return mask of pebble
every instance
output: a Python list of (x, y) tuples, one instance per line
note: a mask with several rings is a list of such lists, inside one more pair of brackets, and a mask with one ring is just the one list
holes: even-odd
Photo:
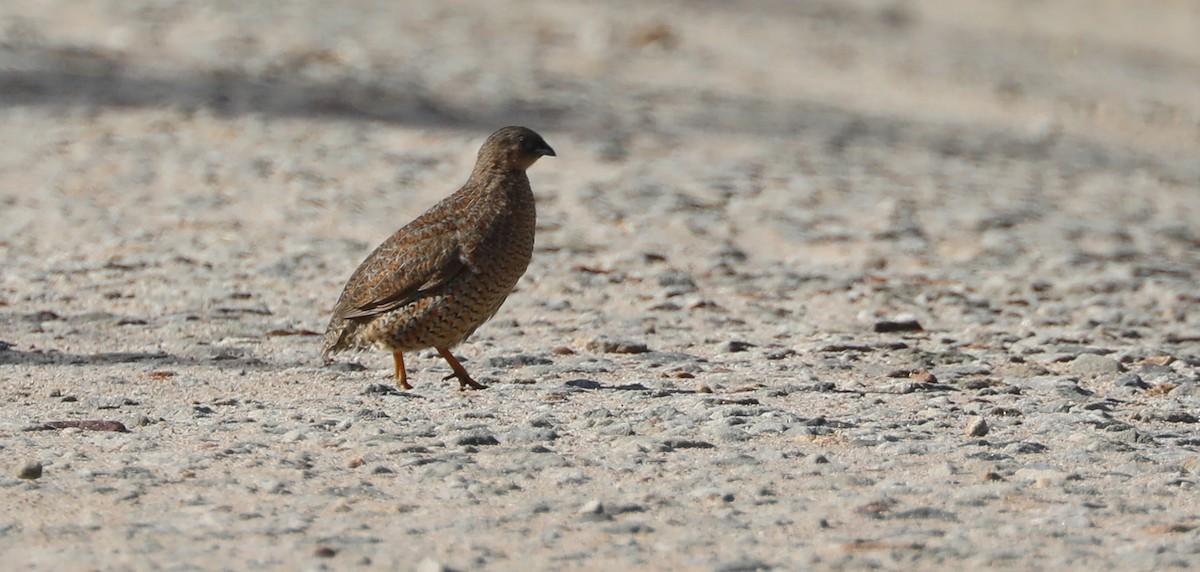
[(1002, 449), (1003, 452), (1009, 454), (1034, 454), (1046, 452), (1049, 448), (1042, 444), (1035, 442), (1030, 442), (1024, 441), (1011, 444)]
[(491, 357), (484, 361), (486, 366), (496, 368), (511, 368), (521, 366), (551, 365), (555, 362), (548, 358), (531, 354), (518, 354), (516, 355)]
[(698, 288), (693, 278), (689, 275), (685, 273), (676, 271), (669, 271), (658, 276), (658, 285), (664, 288), (663, 292), (666, 297), (673, 297), (696, 292)]
[(1154, 421), (1167, 423), (1194, 424), (1198, 422), (1197, 416), (1187, 411), (1181, 410), (1163, 410), (1145, 409), (1133, 415), (1133, 419), (1141, 421)]
[(598, 353), (633, 354), (637, 354), (646, 353), (651, 351), (645, 343), (627, 339), (610, 338), (605, 336), (601, 336), (585, 340), (581, 345), (588, 351)]
[(1124, 387), (1142, 390), (1150, 388), (1149, 384), (1145, 383), (1139, 375), (1135, 373), (1126, 373), (1116, 378), (1113, 383), (1118, 387)]
[(971, 437), (982, 437), (987, 435), (989, 431), (989, 427), (984, 418), (977, 416), (969, 418), (964, 430), (965, 435)]
[(130, 426), (137, 427), (145, 427), (150, 425), (155, 422), (149, 417), (145, 415), (136, 415), (130, 422)]
[(748, 342), (737, 340), (729, 340), (721, 344), (720, 349), (723, 353), (734, 353), (745, 352), (750, 349), (756, 347), (756, 345)]
[(552, 469), (546, 471), (550, 479), (556, 486), (575, 485), (579, 485), (587, 483), (590, 479), (580, 470), (571, 468), (564, 468), (556, 470)]
[(451, 568), (440, 562), (430, 557), (423, 557), (417, 564), (414, 569), (414, 572), (452, 572)]
[(1115, 359), (1105, 356), (1088, 353), (1083, 353), (1070, 362), (1069, 368), (1072, 373), (1077, 375), (1094, 376), (1119, 373), (1124, 370), (1123, 366)]
[(18, 479), (29, 480), (36, 480), (42, 477), (43, 473), (43, 467), (42, 463), (35, 461), (28, 461), (21, 466), (17, 472), (16, 475)]
[(499, 445), (500, 441), (496, 437), (490, 433), (485, 431), (477, 431), (462, 435), (455, 439), (454, 443), (459, 446), (492, 446)]
[(713, 568), (713, 572), (769, 572), (775, 568), (771, 565), (759, 560), (738, 560), (719, 564)]
[(904, 320), (888, 321), (876, 321), (873, 327), (873, 332), (880, 333), (911, 332), (918, 332), (923, 331), (921, 324), (915, 320)]
[(661, 443), (669, 450), (686, 449), (708, 449), (715, 448), (714, 444), (704, 441), (699, 440), (674, 438), (665, 440)]
[(613, 534), (645, 534), (654, 532), (654, 528), (644, 523), (633, 521), (623, 521), (604, 527), (602, 531)]
[(593, 499), (581, 505), (577, 512), (580, 514), (598, 514), (604, 512), (603, 504), (598, 499)]
[(513, 443), (547, 442), (555, 440), (559, 438), (559, 434), (553, 429), (531, 428), (519, 428), (504, 434), (504, 442)]

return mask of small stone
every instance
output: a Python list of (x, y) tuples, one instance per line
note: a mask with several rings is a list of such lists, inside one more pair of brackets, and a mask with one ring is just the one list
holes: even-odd
[(68, 421), (53, 421), (42, 423), (43, 427), (55, 429), (62, 429), (64, 434), (71, 434), (79, 432), (83, 430), (94, 431), (129, 432), (122, 422), (107, 420), (70, 420)]
[(281, 441), (288, 443), (295, 443), (301, 441), (305, 439), (305, 435), (303, 431), (299, 429), (294, 429), (287, 432), (282, 436)]
[(425, 557), (417, 564), (414, 570), (416, 572), (450, 572), (450, 568), (440, 562), (429, 557)]
[(910, 519), (914, 520), (925, 519), (939, 520), (949, 522), (957, 522), (959, 519), (955, 513), (931, 507), (919, 507), (913, 509), (895, 512), (888, 517), (890, 518), (900, 520)]
[(1169, 410), (1165, 411), (1157, 410), (1144, 410), (1134, 414), (1133, 419), (1141, 421), (1152, 421), (1172, 423), (1178, 423), (1193, 424), (1200, 421), (1196, 416), (1182, 410)]
[(510, 443), (526, 442), (527, 443), (552, 441), (558, 439), (559, 435), (554, 429), (521, 428), (508, 432), (505, 436), (505, 442)]
[(922, 327), (917, 320), (903, 320), (891, 321), (885, 320), (874, 323), (874, 332), (879, 333), (907, 332), (914, 331), (923, 331)]
[(604, 336), (600, 336), (583, 342), (583, 346), (586, 350), (597, 353), (608, 353), (633, 354), (646, 353), (650, 351), (647, 345), (643, 343), (630, 340), (609, 338)]
[(331, 558), (337, 555), (337, 550), (333, 548), (326, 546), (318, 546), (314, 551), (314, 556), (321, 558)]
[(653, 532), (655, 530), (646, 524), (634, 521), (624, 521), (604, 527), (603, 531), (608, 533), (617, 534), (641, 534)]
[(1143, 532), (1154, 535), (1165, 534), (1180, 534), (1189, 532), (1197, 528), (1192, 525), (1181, 523), (1162, 523), (1149, 526), (1143, 529)]
[(587, 502), (580, 507), (577, 514), (599, 514), (604, 512), (603, 505), (599, 500), (594, 499)]
[(556, 487), (575, 486), (575, 484), (582, 484), (588, 482), (589, 478), (581, 470), (569, 468), (571, 466), (565, 466), (561, 469), (552, 471), (546, 471), (547, 476), (549, 476)]
[(935, 383), (938, 381), (935, 375), (926, 369), (921, 369), (910, 372), (909, 379), (919, 383)]
[(1150, 387), (1140, 376), (1135, 373), (1125, 373), (1114, 380), (1114, 384), (1118, 387), (1126, 387), (1144, 390)]
[(732, 503), (736, 498), (734, 494), (725, 490), (713, 487), (703, 487), (695, 490), (691, 492), (691, 497), (699, 500), (716, 501), (720, 501), (726, 503)]
[(795, 350), (788, 348), (778, 349), (768, 351), (764, 356), (765, 358), (772, 361), (785, 359), (785, 358), (797, 355)]
[(35, 480), (40, 478), (43, 474), (43, 466), (40, 462), (34, 461), (29, 461), (22, 466), (17, 473), (17, 478), (25, 480)]
[(768, 572), (774, 568), (771, 565), (757, 560), (740, 560), (721, 564), (714, 568), (714, 572)]
[(401, 395), (401, 393), (395, 385), (378, 383), (370, 383), (358, 395)]
[(663, 445), (667, 447), (667, 451), (679, 449), (706, 449), (715, 448), (715, 444), (700, 440), (680, 438), (671, 438), (663, 441)]
[(1149, 357), (1141, 361), (1141, 363), (1146, 365), (1165, 366), (1169, 365), (1175, 361), (1173, 356), (1167, 355), (1159, 355), (1155, 356)]
[(1166, 383), (1159, 384), (1152, 385), (1147, 391), (1146, 394), (1152, 396), (1167, 395), (1177, 388), (1176, 384)]
[(1046, 452), (1049, 448), (1047, 446), (1040, 443), (1029, 441), (1022, 441), (1013, 443), (1003, 448), (1002, 451), (1007, 454), (1034, 454)]
[(490, 357), (484, 362), (488, 367), (499, 368), (510, 368), (528, 366), (545, 365), (549, 365), (553, 364), (553, 360), (540, 356), (529, 354), (515, 354), (517, 355)]
[(974, 416), (969, 418), (964, 430), (965, 435), (971, 437), (982, 437), (987, 435), (989, 431), (989, 428), (985, 420), (982, 417)]
[(211, 415), (216, 411), (209, 406), (202, 404), (194, 404), (192, 407), (192, 411), (196, 417), (201, 417)]
[(698, 288), (692, 277), (685, 273), (674, 271), (670, 271), (659, 276), (658, 281), (659, 286), (664, 287), (664, 293), (666, 297), (672, 297), (697, 292)]
[(738, 340), (730, 340), (723, 343), (720, 347), (721, 351), (727, 353), (737, 353), (744, 352), (751, 348), (756, 347), (755, 344)]
[(1123, 370), (1123, 366), (1115, 359), (1100, 355), (1084, 353), (1080, 355), (1070, 362), (1069, 366), (1071, 373), (1079, 375), (1090, 375), (1090, 376), (1119, 373)]
[(774, 568), (771, 565), (757, 560), (739, 560), (718, 565), (714, 568), (714, 572), (768, 572)]
[(501, 444), (497, 438), (491, 434), (486, 432), (476, 432), (463, 435), (456, 439), (455, 444), (459, 446), (493, 446)]
[(593, 380), (581, 379), (574, 380), (570, 380), (564, 383), (564, 385), (581, 389), (598, 389), (604, 386), (602, 384)]

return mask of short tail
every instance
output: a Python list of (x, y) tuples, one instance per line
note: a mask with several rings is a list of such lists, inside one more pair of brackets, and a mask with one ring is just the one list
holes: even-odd
[(346, 329), (346, 322), (341, 320), (331, 320), (325, 333), (321, 356), (323, 361), (327, 362), (331, 360), (333, 354), (341, 351), (346, 348), (342, 342)]

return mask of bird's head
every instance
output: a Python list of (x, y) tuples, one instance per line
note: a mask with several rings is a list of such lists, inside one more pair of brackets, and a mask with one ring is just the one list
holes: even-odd
[(556, 156), (555, 152), (537, 132), (525, 127), (512, 126), (499, 129), (488, 138), (480, 149), (478, 160), (480, 165), (509, 169), (526, 170), (542, 156)]

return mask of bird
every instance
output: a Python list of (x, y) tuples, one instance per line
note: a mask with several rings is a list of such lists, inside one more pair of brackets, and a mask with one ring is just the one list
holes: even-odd
[(325, 333), (322, 355), (327, 364), (335, 353), (347, 350), (381, 349), (392, 352), (396, 386), (410, 391), (403, 353), (433, 347), (453, 371), (442, 380), (458, 379), (460, 390), (487, 388), (472, 378), (450, 349), (464, 341), (497, 312), (531, 263), (536, 223), (535, 199), (526, 171), (542, 156), (558, 156), (539, 134), (527, 127), (511, 126), (496, 130), (481, 146), (471, 175), (459, 189), (404, 226), (373, 250), (350, 276), (335, 305)]

